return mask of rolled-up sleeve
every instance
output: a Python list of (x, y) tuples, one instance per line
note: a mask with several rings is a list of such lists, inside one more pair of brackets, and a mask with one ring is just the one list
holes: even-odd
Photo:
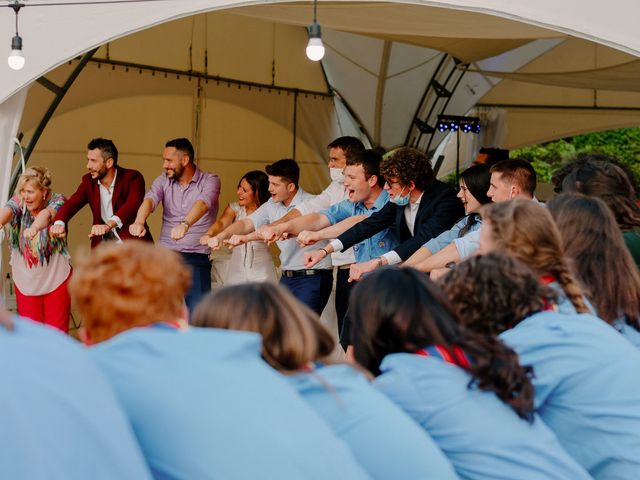
[(213, 208), (217, 209), (221, 186), (220, 178), (216, 174), (206, 173), (204, 177), (201, 188), (199, 189), (199, 193), (195, 201), (200, 200), (204, 202), (210, 210)]
[(168, 180), (164, 175), (161, 175), (155, 179), (151, 186), (150, 190), (145, 194), (144, 199), (150, 199), (153, 203), (153, 210), (163, 201), (164, 195), (164, 189), (167, 184)]
[(319, 213), (326, 216), (330, 223), (333, 225), (352, 216), (353, 214), (353, 205), (348, 199), (333, 205), (329, 208), (324, 210), (320, 210)]
[(455, 238), (453, 241), (459, 254), (461, 259), (468, 257), (474, 254), (479, 247), (480, 237), (480, 230), (476, 230), (471, 232), (460, 238)]

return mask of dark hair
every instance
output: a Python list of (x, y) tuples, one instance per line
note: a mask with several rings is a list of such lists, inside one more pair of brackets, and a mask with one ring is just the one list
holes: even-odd
[(626, 231), (633, 230), (640, 227), (640, 208), (637, 204), (637, 192), (634, 186), (633, 177), (610, 157), (600, 156), (595, 157), (583, 155), (577, 158), (573, 169), (562, 179), (562, 191), (566, 193), (575, 192), (602, 199), (612, 211), (621, 230)]
[(335, 340), (331, 334), (321, 322), (317, 314), (299, 301), (285, 288), (276, 284), (266, 282), (242, 284), (224, 287), (217, 289), (203, 298), (193, 313), (192, 324), (198, 327), (207, 327), (256, 332), (262, 336), (262, 356), (273, 367), (282, 371), (295, 371), (306, 367), (310, 363), (327, 357), (334, 350)]
[(534, 313), (544, 309), (545, 305), (553, 303), (557, 300), (557, 294), (549, 287), (541, 284), (535, 273), (526, 265), (503, 253), (494, 252), (471, 257), (458, 265), (439, 281), (439, 284), (456, 310), (463, 325), (478, 333), (496, 335), (517, 325), (520, 321)]
[(295, 160), (291, 159), (282, 159), (266, 166), (265, 170), (268, 175), (273, 176), (280, 177), (287, 181), (293, 183), (297, 189), (298, 187), (300, 171), (299, 166)]
[(195, 155), (193, 146), (191, 142), (186, 138), (177, 138), (167, 142), (164, 147), (167, 148), (172, 147), (181, 152), (189, 157), (190, 163), (194, 163), (195, 159)]
[(238, 187), (240, 186), (240, 182), (244, 179), (250, 186), (257, 201), (257, 207), (268, 201), (270, 194), (268, 190), (269, 183), (268, 182), (268, 176), (263, 171), (257, 170), (249, 171), (242, 177), (238, 183)]
[(461, 326), (454, 311), (440, 290), (423, 274), (411, 268), (384, 267), (368, 275), (355, 287), (351, 297), (350, 312), (353, 323), (352, 340), (356, 361), (375, 374), (380, 374), (380, 364), (386, 355), (394, 353), (414, 353), (430, 345), (442, 345), (448, 348), (459, 347), (472, 359), (470, 365), (464, 368), (473, 377), (470, 385), (476, 385), (479, 389), (493, 392), (521, 417), (531, 420), (533, 413), (533, 387), (530, 380), (531, 368), (520, 366), (517, 354), (494, 336), (478, 334)]
[(118, 151), (115, 145), (112, 140), (98, 137), (93, 139), (88, 143), (87, 148), (89, 150), (100, 149), (102, 157), (105, 161), (110, 158), (112, 158), (114, 162), (114, 166), (118, 165), (117, 164), (118, 158)]
[(492, 203), (483, 206), (480, 213), (484, 222), (483, 227), (488, 224), (492, 235), (496, 251), (505, 251), (534, 270), (539, 276), (550, 275), (557, 281), (566, 296), (578, 313), (589, 313), (589, 308), (585, 305), (582, 289), (574, 277), (565, 258), (561, 235), (551, 215), (544, 206), (531, 200), (517, 198), (507, 202)]
[(435, 177), (430, 160), (425, 153), (417, 149), (408, 147), (400, 147), (388, 153), (383, 159), (380, 168), (382, 174), (386, 180), (393, 177), (397, 177), (401, 185), (407, 186), (413, 181), (417, 189), (424, 190), (435, 181)]
[(600, 317), (610, 323), (624, 316), (629, 324), (640, 331), (640, 274), (623, 240), (621, 232), (611, 211), (601, 199), (577, 194), (564, 194), (551, 199), (548, 204), (548, 210), (554, 218), (562, 237), (566, 256), (573, 261), (573, 271), (586, 290)]
[(481, 162), (473, 163), (476, 164), (481, 164), (490, 167), (499, 162), (505, 160), (509, 160), (509, 150), (505, 149), (489, 147), (483, 147), (479, 149), (478, 155), (486, 155), (486, 158)]
[(365, 148), (362, 142), (358, 138), (351, 136), (343, 136), (337, 138), (328, 144), (327, 148), (338, 148), (342, 150), (347, 160), (355, 153), (363, 151)]
[(493, 165), (490, 169), (491, 173), (501, 173), (501, 180), (514, 183), (525, 193), (533, 197), (537, 185), (536, 173), (531, 164), (527, 160), (521, 159), (510, 159), (501, 161)]
[(354, 154), (347, 158), (346, 165), (361, 165), (364, 171), (365, 177), (367, 180), (374, 175), (377, 177), (377, 184), (381, 187), (383, 187), (385, 182), (384, 178), (380, 172), (380, 164), (382, 160), (382, 156), (373, 149), (369, 149), (354, 153)]
[(608, 155), (597, 153), (578, 153), (573, 159), (556, 170), (553, 174), (551, 182), (554, 186), (554, 190), (557, 194), (562, 192), (562, 186), (565, 178), (584, 165), (591, 162), (604, 162), (618, 166), (626, 175), (633, 187), (636, 194), (639, 192), (637, 177), (628, 166), (620, 161), (616, 158)]
[(468, 190), (479, 203), (483, 205), (491, 202), (491, 199), (487, 195), (490, 185), (490, 168), (485, 164), (479, 164), (470, 167), (463, 171), (460, 176)]

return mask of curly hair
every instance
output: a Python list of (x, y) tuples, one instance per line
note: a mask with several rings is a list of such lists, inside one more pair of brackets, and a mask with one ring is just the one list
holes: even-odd
[(601, 155), (595, 156), (588, 156), (579, 156), (574, 162), (572, 167), (562, 180), (562, 192), (567, 193), (580, 193), (588, 196), (597, 197), (604, 201), (612, 211), (621, 230), (626, 231), (634, 230), (640, 227), (640, 208), (637, 203), (637, 194), (632, 174), (620, 165), (615, 159)]
[(47, 167), (33, 166), (25, 169), (18, 179), (16, 189), (16, 193), (18, 193), (24, 188), (25, 184), (29, 182), (36, 188), (51, 191), (52, 175), (50, 170)]
[(178, 253), (139, 240), (128, 240), (123, 243), (104, 242), (78, 262), (69, 283), (69, 291), (76, 306), (80, 313), (92, 343), (104, 341), (121, 332), (131, 328), (146, 326), (157, 322), (172, 321), (179, 317), (183, 308), (183, 298), (191, 283), (191, 276)]
[(262, 356), (275, 369), (286, 372), (296, 371), (306, 367), (310, 363), (328, 356), (335, 348), (335, 341), (332, 335), (322, 324), (318, 316), (283, 287), (269, 283), (250, 283), (220, 288), (207, 295), (196, 308), (192, 317), (192, 326), (207, 327), (257, 332), (262, 336)]
[(640, 306), (640, 275), (631, 255), (625, 245), (619, 228), (611, 211), (601, 199), (577, 194), (563, 194), (552, 199), (548, 204), (548, 209), (555, 220), (562, 237), (567, 257), (572, 260), (574, 272), (585, 288), (600, 317), (610, 323), (624, 316), (630, 325), (639, 330)]
[(496, 251), (505, 251), (531, 268), (538, 276), (551, 275), (556, 280), (578, 313), (590, 313), (583, 300), (583, 292), (570, 270), (564, 255), (564, 251), (560, 234), (551, 215), (546, 208), (536, 202), (525, 199), (514, 199), (514, 200), (486, 205), (481, 208), (481, 216), (484, 222), (482, 228), (489, 228)]
[(401, 185), (408, 186), (411, 181), (413, 181), (417, 189), (424, 190), (435, 181), (435, 177), (430, 160), (425, 153), (414, 148), (406, 147), (400, 147), (388, 153), (383, 159), (380, 165), (380, 169), (381, 173), (385, 179), (393, 178), (397, 178)]
[(498, 335), (504, 331), (513, 327), (526, 317), (545, 308), (545, 305), (557, 301), (557, 294), (549, 287), (541, 284), (534, 272), (524, 264), (505, 254), (494, 252), (488, 254), (471, 257), (458, 265), (439, 281), (440, 286), (457, 312), (463, 325), (478, 333), (492, 335)]
[(381, 362), (386, 355), (394, 353), (414, 353), (427, 346), (437, 344), (450, 348), (459, 346), (473, 361), (465, 368), (472, 378), (470, 386), (474, 385), (483, 390), (493, 392), (522, 418), (531, 420), (533, 413), (533, 387), (531, 383), (532, 368), (520, 366), (517, 354), (494, 336), (478, 334), (462, 326), (456, 314), (440, 290), (423, 274), (411, 268), (384, 267), (367, 276), (353, 289), (350, 305), (350, 314), (353, 322), (352, 339), (356, 361), (378, 376)]

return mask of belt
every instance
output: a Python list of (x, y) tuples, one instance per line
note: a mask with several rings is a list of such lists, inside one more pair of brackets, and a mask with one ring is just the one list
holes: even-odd
[(306, 269), (304, 270), (284, 270), (281, 272), (282, 276), (290, 278), (293, 277), (300, 277), (318, 275), (332, 272), (328, 269)]
[(340, 265), (336, 267), (340, 270), (349, 270), (352, 264), (347, 264), (345, 265)]

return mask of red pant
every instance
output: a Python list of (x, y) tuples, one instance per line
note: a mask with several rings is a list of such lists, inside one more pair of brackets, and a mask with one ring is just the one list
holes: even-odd
[(18, 314), (23, 317), (29, 318), (38, 322), (50, 325), (68, 334), (70, 311), (70, 297), (67, 288), (67, 284), (70, 278), (70, 274), (63, 283), (53, 291), (47, 294), (31, 296), (22, 294), (15, 285)]

